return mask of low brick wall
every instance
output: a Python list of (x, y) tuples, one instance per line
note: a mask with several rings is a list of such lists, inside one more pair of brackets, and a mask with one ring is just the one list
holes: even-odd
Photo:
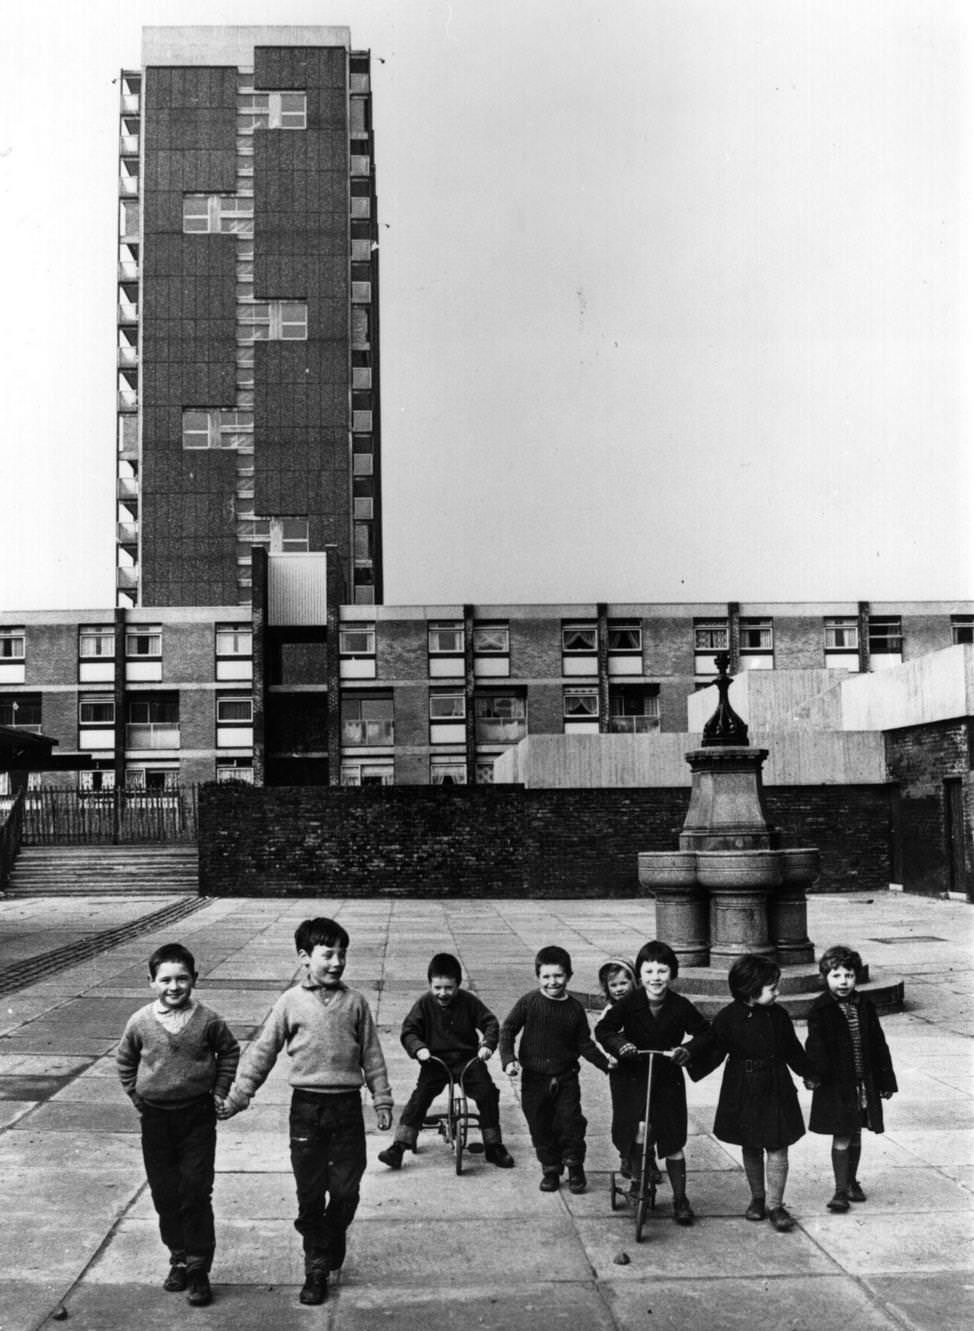
[[(527, 790), (517, 786), (431, 787), (252, 787), (230, 783), (203, 785), (199, 799), (200, 890), (210, 896), (614, 897), (638, 895), (637, 853), (675, 848), (690, 794), (686, 789), (627, 789)], [(885, 786), (826, 786), (810, 788), (777, 787), (766, 791), (769, 818), (790, 845), (820, 845), (824, 860), (817, 891), (885, 890), (889, 880), (889, 791)]]

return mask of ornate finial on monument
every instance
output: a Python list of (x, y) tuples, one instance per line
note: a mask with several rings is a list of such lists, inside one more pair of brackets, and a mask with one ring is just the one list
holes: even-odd
[(719, 674), (711, 683), (719, 690), (719, 703), (714, 713), (704, 726), (702, 742), (702, 747), (733, 746), (748, 746), (748, 726), (733, 710), (728, 701), (728, 693), (733, 679), (728, 673), (730, 658), (728, 652), (719, 652), (714, 659)]

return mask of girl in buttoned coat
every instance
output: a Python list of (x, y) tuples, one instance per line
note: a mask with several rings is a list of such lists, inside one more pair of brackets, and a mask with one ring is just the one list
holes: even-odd
[(670, 1055), (655, 1059), (650, 1104), (652, 1142), (659, 1156), (664, 1158), (673, 1192), (673, 1218), (678, 1225), (692, 1225), (695, 1217), (686, 1195), (686, 1164), (684, 1152), (688, 1128), (686, 1090), (682, 1067), (689, 1062), (688, 1046), (681, 1044), (686, 1036), (700, 1036), (709, 1029), (706, 1019), (688, 999), (669, 988), (679, 971), (679, 960), (668, 945), (655, 939), (644, 945), (637, 956), (635, 968), (639, 987), (606, 1010), (594, 1029), (595, 1039), (620, 1062), (619, 1096), (615, 1103), (614, 1130), (638, 1177), (637, 1133), (645, 1108), (649, 1061), (639, 1056), (639, 1051), (650, 1050)]
[[(743, 1165), (753, 1195), (744, 1217), (755, 1222), (768, 1218), (776, 1230), (787, 1233), (796, 1223), (782, 1203), (788, 1170), (788, 1147), (805, 1134), (804, 1122), (789, 1067), (800, 1077), (814, 1079), (813, 1065), (798, 1041), (790, 1016), (776, 1005), (780, 968), (766, 956), (750, 954), (740, 957), (729, 970), (728, 983), (735, 1000), (715, 1016), (710, 1034), (690, 1043), (691, 1075), (695, 1080), (717, 1067), (727, 1057), (715, 1118), (714, 1133), (720, 1140), (742, 1146)], [(765, 1151), (767, 1155), (767, 1194), (765, 1186)]]

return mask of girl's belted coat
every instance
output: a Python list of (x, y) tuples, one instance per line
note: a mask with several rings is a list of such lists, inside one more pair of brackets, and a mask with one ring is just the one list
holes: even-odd
[[(623, 1045), (632, 1044), (641, 1050), (670, 1050), (681, 1044), (686, 1035), (699, 1036), (709, 1029), (707, 1020), (689, 1000), (671, 990), (666, 993), (658, 1014), (653, 1016), (645, 989), (639, 988), (605, 1011), (595, 1028), (595, 1040), (617, 1058)], [(685, 1081), (682, 1069), (666, 1057), (654, 1058), (650, 1111), (652, 1137), (660, 1156), (675, 1155), (686, 1143), (688, 1124)], [(644, 1115), (649, 1059), (641, 1057), (621, 1059), (618, 1069), (619, 1098), (616, 1111), (621, 1137), (634, 1143), (637, 1127)]]
[(790, 1016), (779, 1006), (749, 1005), (737, 999), (715, 1015), (710, 1033), (691, 1043), (690, 1075), (696, 1080), (713, 1070), (727, 1056), (713, 1129), (719, 1140), (742, 1146), (775, 1150), (791, 1145), (804, 1135), (805, 1127), (790, 1067), (798, 1076), (811, 1077), (813, 1067), (795, 1033)]
[(883, 1097), (898, 1090), (890, 1053), (874, 1004), (864, 995), (857, 996), (864, 1065), (865, 1111), (858, 1104), (856, 1074), (852, 1040), (848, 1023), (838, 1003), (829, 992), (816, 999), (809, 1011), (806, 1049), (821, 1083), (813, 1093), (809, 1127), (813, 1132), (841, 1136), (855, 1135), (865, 1126), (878, 1133), (884, 1132)]

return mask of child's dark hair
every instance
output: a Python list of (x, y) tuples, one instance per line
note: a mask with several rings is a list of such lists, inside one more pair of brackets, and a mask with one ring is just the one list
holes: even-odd
[(781, 971), (777, 963), (769, 957), (759, 954), (746, 954), (737, 959), (732, 965), (728, 973), (728, 985), (733, 996), (742, 1001), (752, 1000), (758, 997), (765, 986), (776, 983), (780, 979)]
[(676, 979), (679, 971), (679, 961), (674, 951), (666, 944), (658, 940), (651, 940), (644, 944), (637, 955), (635, 966), (637, 976), (639, 975), (642, 965), (647, 962), (657, 962), (670, 967), (671, 979)]
[(598, 981), (600, 988), (607, 999), (609, 998), (608, 983), (617, 974), (624, 974), (635, 987), (635, 973), (633, 965), (623, 958), (611, 958), (600, 966), (598, 973)]
[(572, 963), (569, 953), (563, 948), (557, 945), (549, 945), (540, 949), (535, 957), (535, 973), (539, 976), (542, 966), (549, 965), (558, 966), (565, 970), (568, 975), (572, 975)]
[(450, 978), (460, 985), (462, 981), (462, 971), (460, 963), (457, 958), (450, 954), (444, 953), (437, 953), (430, 961), (427, 974), (430, 981), (435, 977)]
[(836, 945), (827, 949), (822, 955), (818, 964), (819, 973), (824, 977), (829, 971), (837, 967), (843, 967), (853, 971), (858, 982), (863, 972), (863, 962), (860, 954), (855, 950), (843, 945)]
[(149, 958), (148, 967), (150, 978), (154, 979), (160, 966), (165, 963), (174, 963), (184, 965), (190, 974), (195, 977), (197, 970), (195, 959), (193, 955), (184, 945), (177, 943), (168, 943), (157, 948)]
[(345, 929), (335, 921), (325, 916), (301, 921), (294, 934), (296, 950), (310, 954), (315, 946), (322, 945), (347, 949), (349, 942), (349, 936)]

